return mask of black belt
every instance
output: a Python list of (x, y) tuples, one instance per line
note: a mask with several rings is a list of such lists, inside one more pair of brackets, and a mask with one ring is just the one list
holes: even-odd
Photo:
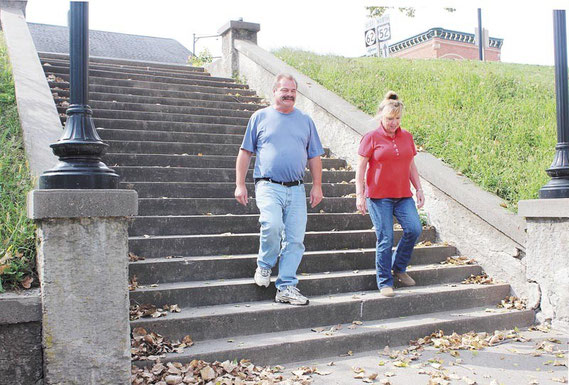
[(264, 180), (268, 181), (272, 183), (279, 184), (287, 187), (296, 186), (300, 185), (304, 183), (303, 180), (300, 180), (288, 182), (284, 182), (276, 181), (270, 178), (255, 178), (255, 183), (257, 183), (259, 181)]

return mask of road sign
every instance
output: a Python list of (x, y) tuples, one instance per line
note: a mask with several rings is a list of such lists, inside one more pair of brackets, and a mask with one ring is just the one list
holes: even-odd
[(383, 43), (391, 39), (391, 33), (389, 15), (385, 15), (380, 18), (375, 18), (367, 21), (365, 28), (365, 43), (367, 55), (374, 56), (388, 57), (389, 50), (387, 44)]

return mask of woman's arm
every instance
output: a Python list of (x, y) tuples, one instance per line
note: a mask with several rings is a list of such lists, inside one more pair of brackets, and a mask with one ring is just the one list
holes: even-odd
[(420, 179), (417, 168), (413, 159), (410, 164), (410, 180), (413, 185), (415, 188), (416, 192), (417, 204), (417, 208), (422, 208), (425, 200), (423, 191), (421, 185)]
[(364, 180), (367, 167), (369, 161), (369, 157), (364, 157), (360, 155), (358, 159), (356, 170), (356, 206), (358, 211), (365, 215), (367, 211), (366, 199), (365, 194), (365, 185)]

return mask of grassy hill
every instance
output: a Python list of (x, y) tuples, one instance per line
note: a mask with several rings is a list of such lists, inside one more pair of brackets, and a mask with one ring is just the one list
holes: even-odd
[(485, 189), (507, 200), (515, 210), (518, 200), (537, 198), (538, 190), (550, 179), (545, 172), (552, 162), (556, 141), (556, 117), (553, 67), (469, 61), (356, 58), (317, 55), (312, 53), (284, 48), (274, 52), (276, 56), (369, 114), (374, 115), (378, 104), (389, 89), (398, 92), (406, 107), (402, 126), (412, 132), (418, 145), (441, 159)]
[(26, 217), (26, 194), (34, 187), (26, 161), (15, 99), (13, 81), (2, 33), (0, 31), (0, 293), (6, 289), (26, 288), (30, 286), (35, 276), (35, 248), (34, 223)]

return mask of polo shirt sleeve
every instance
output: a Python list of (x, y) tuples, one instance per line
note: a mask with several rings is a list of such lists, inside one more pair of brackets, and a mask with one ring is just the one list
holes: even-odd
[(310, 117), (309, 122), (310, 132), (309, 139), (307, 147), (307, 154), (308, 160), (315, 157), (324, 155), (324, 150), (314, 123)]
[(362, 137), (358, 151), (359, 155), (364, 157), (369, 158), (372, 156), (374, 148), (373, 147), (372, 135), (368, 134), (367, 134)]
[(257, 148), (257, 135), (258, 115), (254, 113), (249, 120), (243, 140), (240, 148), (250, 152), (255, 153)]
[(415, 145), (413, 137), (411, 133), (409, 133), (409, 137), (411, 144), (413, 155), (414, 156), (418, 155), (417, 154), (416, 145)]

